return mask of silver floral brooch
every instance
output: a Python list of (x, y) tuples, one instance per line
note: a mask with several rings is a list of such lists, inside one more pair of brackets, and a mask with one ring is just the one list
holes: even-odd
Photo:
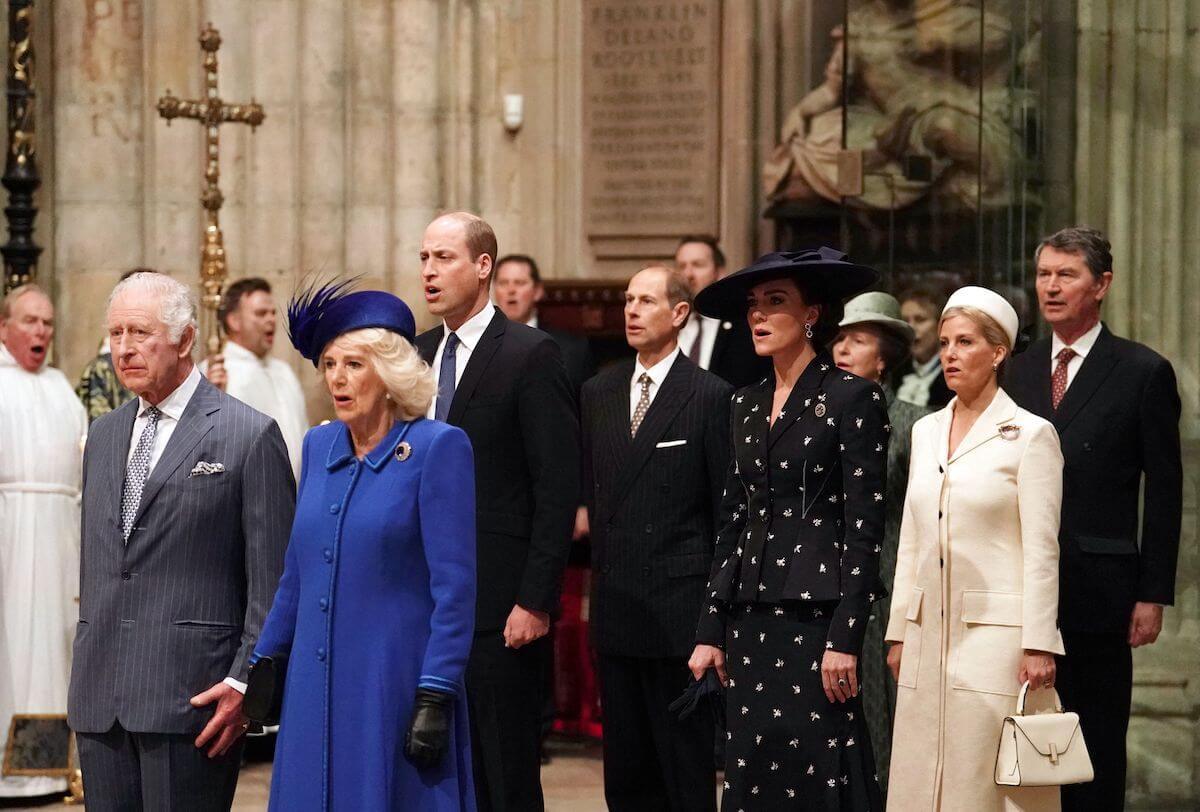
[(1003, 439), (1011, 441), (1016, 440), (1019, 436), (1020, 432), (1020, 428), (1018, 425), (1010, 424), (1000, 426), (999, 433)]

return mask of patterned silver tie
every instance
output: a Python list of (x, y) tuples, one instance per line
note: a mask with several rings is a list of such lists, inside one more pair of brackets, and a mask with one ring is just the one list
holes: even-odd
[(151, 405), (146, 411), (147, 423), (142, 432), (128, 465), (121, 500), (121, 520), (124, 539), (128, 541), (148, 474), (157, 424), (162, 412)]
[(650, 404), (650, 400), (649, 393), (652, 380), (647, 373), (643, 373), (637, 380), (641, 387), (640, 397), (636, 405), (632, 416), (630, 429), (631, 437), (636, 437), (637, 432), (644, 419)]

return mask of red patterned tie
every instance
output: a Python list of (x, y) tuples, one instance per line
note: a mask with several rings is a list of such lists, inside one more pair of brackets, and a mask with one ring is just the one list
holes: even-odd
[(1052, 405), (1056, 411), (1067, 389), (1068, 377), (1068, 364), (1077, 354), (1071, 347), (1064, 347), (1057, 355), (1057, 365), (1052, 373), (1051, 384)]

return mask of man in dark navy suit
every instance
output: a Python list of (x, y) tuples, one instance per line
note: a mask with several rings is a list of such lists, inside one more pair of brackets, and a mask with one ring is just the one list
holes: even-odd
[[(698, 366), (719, 376), (737, 388), (757, 383), (771, 374), (770, 360), (755, 353), (748, 326), (746, 320), (718, 320), (693, 312), (679, 336), (680, 350)], [(726, 259), (715, 238), (708, 235), (689, 235), (682, 238), (676, 250), (675, 261), (676, 270), (686, 279), (694, 296), (725, 274)]]
[[(1125, 744), (1132, 690), (1132, 648), (1154, 643), (1162, 628), (1163, 606), (1173, 604), (1182, 507), (1182, 472), (1179, 427), (1181, 404), (1171, 363), (1145, 346), (1113, 335), (1100, 320), (1100, 308), (1113, 280), (1111, 246), (1100, 232), (1087, 228), (1067, 228), (1043, 240), (1036, 251), (1036, 286), (1041, 312), (1054, 333), (1013, 358), (1005, 386), (1018, 404), (1052, 421), (1059, 433), (1065, 462), (1060, 545), (1060, 623), (1067, 655), (1060, 660), (1056, 683), (1066, 708), (1077, 711), (1095, 770), (1095, 781), (1062, 788), (1063, 810), (1123, 810), (1126, 766)], [(1139, 491), (1144, 502), (1139, 522)]]
[(720, 497), (729, 459), (729, 383), (699, 368), (679, 351), (678, 334), (690, 315), (690, 290), (679, 273), (654, 265), (633, 276), (625, 295), (626, 338), (638, 356), (608, 367), (583, 387), (584, 485), (591, 517), (593, 583), (590, 626), (598, 655), (604, 725), (605, 799), (612, 810), (715, 810), (714, 720), (702, 711), (680, 721), (667, 706), (686, 689), (689, 679), (687, 664), (712, 559)]
[(491, 227), (476, 215), (460, 211), (438, 217), (426, 229), (421, 246), (421, 272), (427, 309), (443, 323), (416, 338), (420, 354), (432, 366), (439, 388), (429, 416), (463, 428), (471, 442), (475, 459), (478, 575), (476, 632), (467, 672), (476, 799), (479, 809), (519, 812), (544, 808), (540, 779), (540, 732), (545, 689), (543, 675), (551, 618), (558, 611), (561, 582), (580, 494), (579, 434), (576, 401), (557, 343), (543, 332), (511, 321), (488, 300), (498, 243)]

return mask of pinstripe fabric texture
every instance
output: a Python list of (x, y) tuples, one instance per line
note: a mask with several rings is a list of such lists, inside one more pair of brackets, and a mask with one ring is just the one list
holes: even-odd
[(641, 657), (687, 656), (693, 648), (696, 617), (703, 608), (705, 581), (711, 566), (721, 492), (730, 459), (729, 414), (732, 387), (716, 376), (701, 369), (681, 354), (675, 361), (646, 412), (635, 437), (630, 436), (630, 388), (634, 367), (632, 359), (611, 366), (584, 384), (582, 396), (585, 486), (591, 519), (593, 586), (590, 620), (594, 643), (601, 654)]
[[(123, 540), (120, 505), (132, 428), (139, 401), (135, 400), (93, 422), (85, 451), (82, 508), (80, 609), (68, 703), (70, 726), (79, 733), (106, 733), (117, 722), (129, 732), (190, 734), (198, 731), (211, 715), (212, 708), (192, 708), (188, 699), (230, 676), (245, 681), (250, 656), (279, 579), (294, 511), (295, 485), (284, 441), (274, 421), (201, 381), (162, 455), (146, 480), (127, 543)], [(198, 462), (222, 463), (224, 471), (206, 476), (190, 475)]]

